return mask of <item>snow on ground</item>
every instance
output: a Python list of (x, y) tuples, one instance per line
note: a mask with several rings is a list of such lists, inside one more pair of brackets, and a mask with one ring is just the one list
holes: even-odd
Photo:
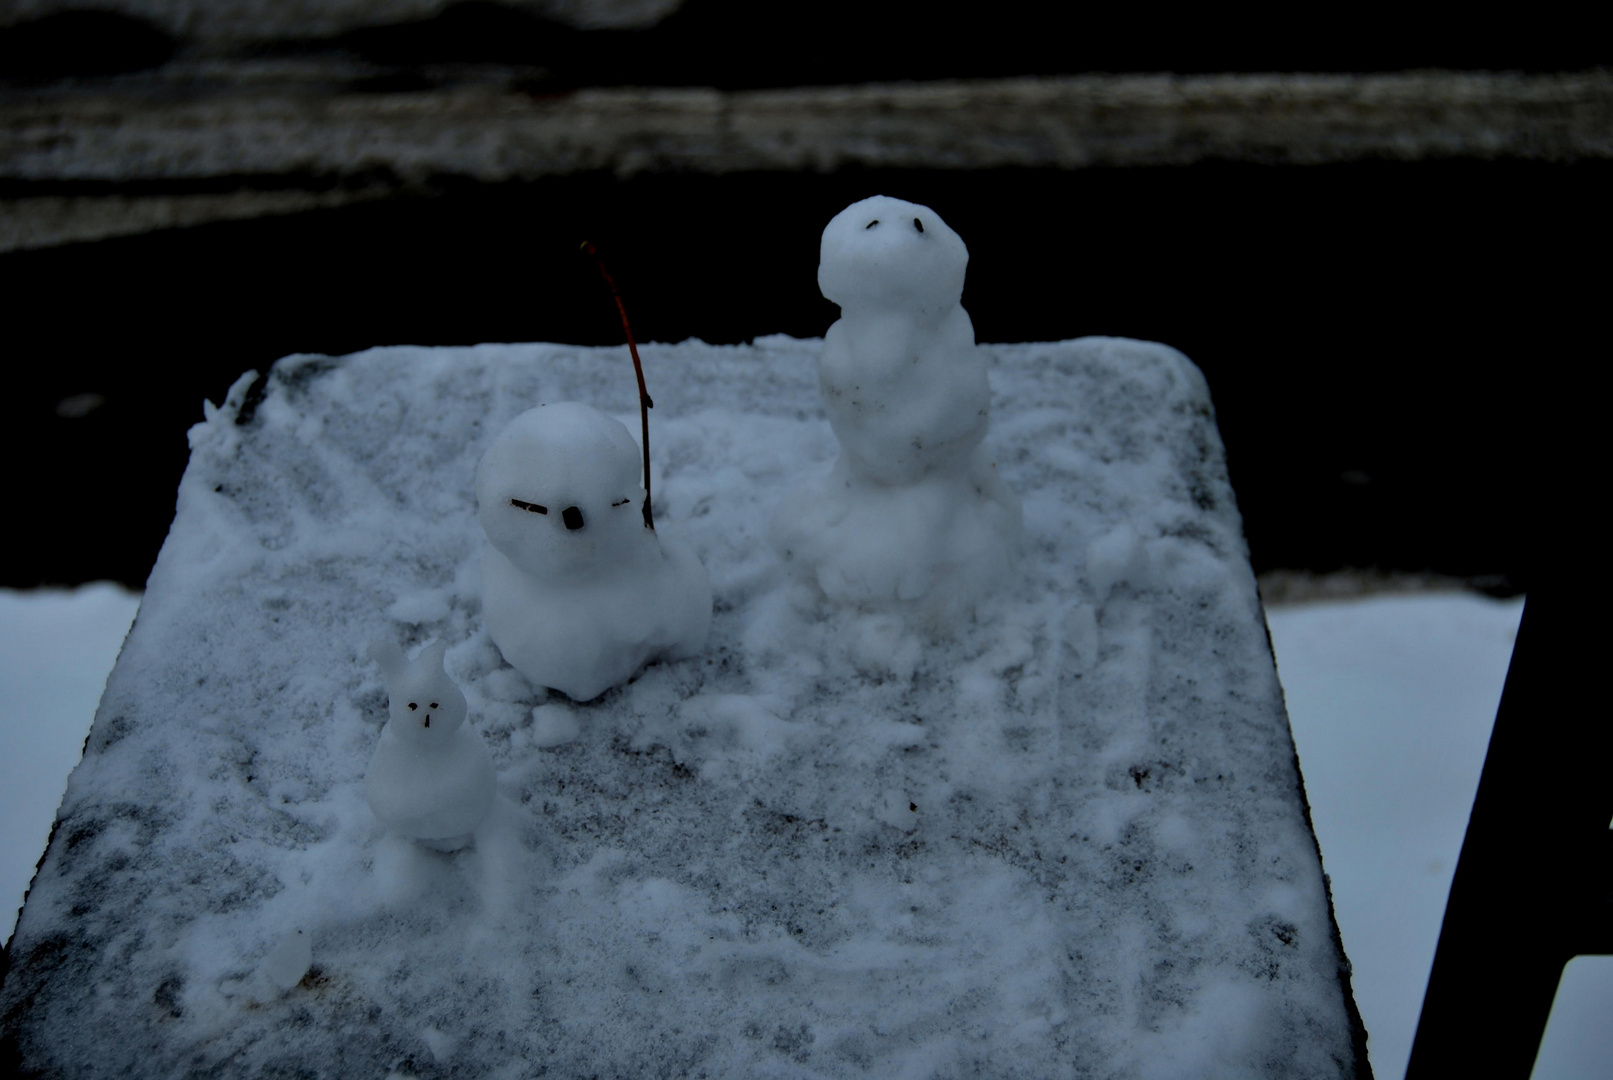
[[(1345, 945), (1355, 969), (1354, 989), (1370, 1035), (1369, 1050), (1378, 1077), (1402, 1076), (1440, 916), (1522, 604), (1456, 594), (1431, 594), (1269, 608), (1268, 619)], [(70, 770), (78, 759), (95, 703), (138, 602), (137, 594), (99, 583), (74, 590), (0, 591), (0, 698), (17, 704), (0, 723), (0, 796), (4, 806), (0, 854), (7, 938)], [(1568, 965), (1534, 1080), (1590, 1080), (1604, 1076), (1613, 1048), (1604, 1018), (1613, 1002), (1613, 958), (1581, 958)], [(1442, 777), (1438, 797), (1426, 799), (1420, 785), (1397, 783), (1414, 762), (1429, 763), (1428, 774)]]
[[(1379, 1077), (1402, 1073), (1439, 919), (1521, 606), (1456, 595), (1419, 595), (1273, 609), (1267, 614), (1345, 945), (1355, 966), (1355, 990), (1371, 1038), (1370, 1051)], [(4, 826), (0, 863), (8, 925), (42, 847), (69, 768), (77, 760), (95, 700), (138, 599), (102, 584), (70, 592), (0, 593), (0, 694), (10, 705), (0, 726), (0, 795)], [(1555, 1080), (1605, 1075), (1613, 1044), (1599, 1029), (1613, 995), (1613, 961), (1597, 957), (1570, 964), (1535, 1075)], [(540, 705), (526, 738), (533, 747), (565, 744), (577, 738), (577, 717), (570, 705)], [(746, 703), (731, 697), (711, 699), (703, 724), (742, 723), (728, 715)]]
[(1271, 610), (1267, 614), (1325, 866), (1332, 877), (1334, 901), (1376, 1070), (1387, 1076), (1403, 1075), (1437, 935), (1521, 612), (1521, 601), (1501, 604), (1465, 594), (1416, 597), (1381, 597), (1347, 603)]
[(139, 595), (107, 582), (73, 589), (0, 590), (0, 726), (0, 927), (0, 938), (9, 939), (24, 894), (46, 842), (71, 769), (78, 762), (94, 711), (139, 602)]
[[(1353, 965), (1354, 992), (1369, 1035), (1368, 1053), (1377, 1076), (1403, 1076), (1448, 894), (1522, 609), (1522, 600), (1498, 601), (1466, 594), (1422, 594), (1267, 609), (1268, 622), (1345, 950)], [(1580, 958), (1569, 965), (1535, 1072), (1536, 1080), (1589, 1080), (1606, 1076), (1613, 1057), (1613, 1036), (1604, 1021), (1613, 997), (1613, 958)]]
[[(1202, 377), (1174, 350), (1112, 339), (993, 348), (993, 456), (1025, 504), (1025, 570), (951, 638), (935, 641), (890, 613), (839, 610), (785, 573), (765, 531), (782, 498), (829, 467), (835, 445), (813, 379), (818, 343), (769, 337), (752, 347), (660, 346), (644, 349), (657, 406), (658, 528), (684, 535), (710, 571), (716, 599), (710, 642), (701, 657), (664, 663), (586, 705), (557, 701), (506, 666), (485, 632), (472, 489), (476, 463), (499, 423), (540, 401), (632, 404), (624, 351), (531, 345), (382, 351), (280, 362), (260, 398), (243, 379), (196, 430), (176, 519), (64, 800), (63, 820), (15, 932), (12, 970), (0, 998), (0, 1032), (44, 1070), (226, 1068), (239, 1076), (316, 1062), (349, 1073), (500, 1074), (542, 1062), (554, 1076), (597, 1071), (799, 1076), (990, 1075), (1350, 1074), (1355, 1054), (1315, 847), (1300, 808), (1292, 745)], [(380, 676), (360, 650), (384, 630), (414, 649), (436, 637), (496, 760), (501, 797), (473, 847), (446, 857), (382, 836), (360, 792), (386, 703)], [(1084, 571), (1088, 550), (1108, 554), (1101, 602)]]

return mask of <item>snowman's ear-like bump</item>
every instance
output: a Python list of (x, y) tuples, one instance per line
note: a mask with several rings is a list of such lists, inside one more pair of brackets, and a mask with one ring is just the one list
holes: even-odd
[(421, 667), (428, 668), (432, 674), (445, 674), (444, 665), (444, 658), (448, 645), (445, 640), (437, 639), (425, 646), (416, 658), (415, 664)]
[(397, 642), (389, 638), (377, 638), (367, 647), (367, 655), (382, 669), (383, 675), (390, 684), (406, 669), (405, 657)]

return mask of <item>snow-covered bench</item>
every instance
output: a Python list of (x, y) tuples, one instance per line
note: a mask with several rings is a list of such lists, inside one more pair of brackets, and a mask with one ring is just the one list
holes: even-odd
[[(987, 347), (994, 395), (987, 448), (1024, 503), (1026, 550), (1017, 577), (953, 635), (937, 640), (894, 615), (835, 609), (782, 569), (766, 533), (781, 500), (830, 462), (836, 446), (816, 396), (816, 342), (766, 337), (749, 346), (668, 345), (643, 350), (656, 400), (656, 524), (689, 540), (709, 570), (716, 602), (708, 647), (582, 706), (530, 685), (502, 660), (483, 627), (473, 483), (478, 456), (505, 420), (540, 401), (583, 400), (637, 424), (625, 350), (542, 345), (378, 349), (348, 357), (291, 357), (237, 386), (197, 429), (173, 527), (105, 696), (19, 923), (0, 1000), (0, 1042), (27, 1067), (51, 1075), (428, 1075), (991, 1076), (1355, 1075), (1366, 1060), (1211, 404), (1200, 373), (1173, 349), (1118, 339)], [(471, 848), (444, 855), (384, 835), (365, 803), (361, 782), (387, 709), (383, 683), (364, 647), (385, 634), (416, 647), (437, 637), (499, 769), (499, 801)]]

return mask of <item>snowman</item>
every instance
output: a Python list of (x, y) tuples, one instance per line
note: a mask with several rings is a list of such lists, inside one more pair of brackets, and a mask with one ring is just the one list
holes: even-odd
[(364, 782), (365, 797), (379, 822), (389, 831), (439, 851), (449, 852), (464, 847), (489, 813), (495, 793), (495, 770), (489, 751), (479, 734), (466, 724), (467, 700), (442, 667), (447, 643), (439, 641), (429, 645), (411, 662), (394, 641), (382, 640), (370, 645), (369, 656), (381, 667), (389, 695), (389, 715)]
[(865, 607), (908, 607), (943, 627), (965, 616), (1007, 576), (1017, 558), (1022, 526), (1022, 508), (981, 446), (988, 427), (990, 395), (985, 358), (976, 345), (972, 323), (961, 303), (968, 253), (962, 239), (926, 206), (877, 195), (848, 207), (830, 221), (822, 236), (818, 282), (823, 295), (841, 308), (841, 317), (828, 329), (819, 361), (820, 392), (841, 453), (826, 481), (788, 499), (774, 522), (774, 541), (788, 562), (837, 603)]
[(931, 472), (960, 466), (980, 443), (987, 429), (990, 395), (985, 360), (976, 346), (972, 322), (960, 303), (969, 253), (960, 237), (927, 207), (881, 195), (853, 204), (830, 221), (822, 236), (818, 281), (822, 294), (841, 308), (841, 317), (828, 329), (819, 361), (820, 392), (851, 475), (885, 485), (914, 483)]
[(651, 661), (690, 657), (704, 645), (711, 617), (712, 593), (705, 570), (689, 547), (655, 530), (644, 513), (639, 450), (624, 425), (586, 404), (554, 402), (521, 413), (496, 436), (479, 465), (476, 484), (479, 520), (490, 542), (483, 559), (484, 615), (491, 637), (507, 661), (536, 685), (552, 688), (577, 701), (588, 701), (630, 678)]

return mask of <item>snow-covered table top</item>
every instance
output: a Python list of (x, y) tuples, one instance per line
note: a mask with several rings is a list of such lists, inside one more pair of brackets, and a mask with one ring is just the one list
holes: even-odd
[[(717, 600), (710, 642), (700, 659), (658, 666), (586, 706), (534, 689), (504, 663), (482, 627), (472, 480), (479, 454), (504, 420), (540, 401), (585, 400), (636, 424), (626, 350), (543, 345), (379, 349), (345, 358), (288, 357), (262, 382), (244, 378), (197, 429), (173, 527), (107, 690), (16, 933), (0, 1002), (0, 1046), (44, 1074), (436, 1076), (1351, 1076), (1365, 1060), (1234, 500), (1202, 377), (1172, 349), (1116, 339), (989, 347), (995, 410), (987, 445), (1024, 501), (1028, 545), (1021, 578), (951, 639), (935, 642), (890, 616), (830, 610), (781, 571), (766, 534), (779, 500), (831, 461), (835, 443), (816, 400), (815, 342), (769, 337), (747, 347), (647, 346), (658, 527), (689, 539), (709, 569)], [(386, 711), (382, 679), (363, 648), (385, 633), (415, 646), (438, 637), (499, 767), (501, 799), (472, 849), (446, 856), (380, 834), (360, 785)], [(301, 929), (314, 961), (301, 984), (279, 991), (264, 960)], [(1142, 547), (1113, 554), (1129, 523)]]

